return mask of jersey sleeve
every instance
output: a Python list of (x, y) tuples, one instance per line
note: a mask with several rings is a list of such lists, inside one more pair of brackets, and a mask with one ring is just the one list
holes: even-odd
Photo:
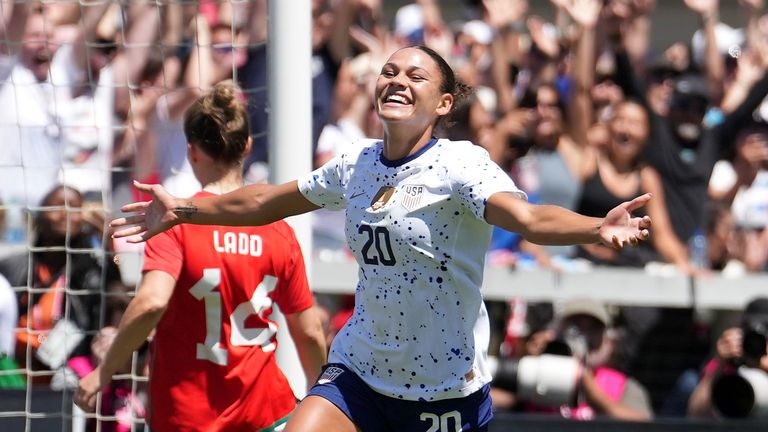
[(174, 279), (178, 280), (181, 272), (183, 261), (182, 245), (178, 237), (178, 226), (155, 236), (147, 241), (144, 256), (143, 271), (160, 270), (170, 274)]
[(487, 201), (492, 195), (498, 192), (510, 192), (527, 201), (527, 195), (517, 187), (511, 178), (494, 162), (490, 158), (487, 151), (481, 147), (470, 144), (468, 151), (462, 153), (462, 157), (453, 159), (455, 165), (449, 168), (449, 173), (453, 178), (454, 189), (463, 205), (470, 210), (479, 219), (484, 219), (485, 209)]
[(309, 288), (302, 251), (293, 231), (286, 223), (282, 231), (284, 231), (286, 238), (287, 258), (284, 266), (282, 266), (282, 273), (278, 278), (278, 282), (276, 288), (275, 300), (284, 314), (289, 314), (303, 311), (310, 307), (315, 303), (311, 292)]
[(342, 180), (344, 168), (346, 163), (346, 156), (343, 154), (330, 160), (320, 168), (298, 179), (298, 184), (300, 192), (310, 201), (318, 206), (332, 210), (340, 210), (346, 207), (346, 202), (344, 198), (344, 189)]

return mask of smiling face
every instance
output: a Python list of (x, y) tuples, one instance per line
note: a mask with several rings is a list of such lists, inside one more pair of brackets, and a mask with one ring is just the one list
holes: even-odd
[(559, 97), (555, 88), (545, 85), (538, 89), (536, 93), (536, 111), (539, 121), (536, 127), (534, 136), (537, 146), (545, 148), (553, 148), (562, 132), (563, 126), (563, 114), (559, 105)]
[(615, 115), (610, 124), (611, 136), (611, 141), (608, 149), (614, 161), (626, 164), (634, 164), (637, 158), (645, 145), (649, 133), (648, 126), (648, 118), (644, 108), (637, 104), (632, 102), (626, 102), (621, 104), (617, 107)]
[(39, 235), (43, 236), (63, 242), (68, 232), (74, 235), (81, 232), (82, 220), (82, 216), (81, 209), (83, 204), (81, 195), (74, 190), (66, 187), (59, 187), (48, 195), (42, 204), (45, 207), (51, 207), (51, 209), (42, 210), (39, 216), (38, 225)]
[(437, 118), (449, 113), (453, 102), (453, 96), (441, 89), (444, 77), (436, 62), (425, 52), (420, 49), (410, 47), (399, 50), (392, 55), (383, 67), (376, 83), (375, 94), (376, 111), (386, 128), (398, 124), (421, 127), (428, 127), (436, 122)]
[(211, 29), (211, 43), (212, 45), (211, 54), (217, 67), (226, 69), (231, 71), (244, 65), (247, 60), (247, 53), (244, 47), (245, 44), (243, 40), (244, 34), (240, 31), (236, 31), (233, 38), (233, 32), (231, 24), (219, 23)]
[(42, 14), (35, 14), (30, 16), (26, 24), (23, 42), (20, 53), (20, 57), (22, 64), (30, 70), (38, 81), (46, 81), (51, 60), (56, 48), (52, 45), (53, 35), (53, 24), (45, 22)]

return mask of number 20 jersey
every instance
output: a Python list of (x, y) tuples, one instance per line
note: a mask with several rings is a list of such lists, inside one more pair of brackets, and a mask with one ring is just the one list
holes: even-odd
[[(173, 276), (177, 282), (167, 309), (158, 325), (151, 349), (150, 404), (149, 421), (152, 431), (180, 430), (233, 431), (246, 430), (253, 431), (270, 426), (290, 413), (295, 406), (295, 398), (285, 377), (278, 368), (274, 354), (276, 325), (267, 319), (275, 301), (286, 314), (300, 312), (312, 306), (313, 300), (308, 286), (302, 253), (291, 228), (283, 221), (260, 227), (238, 227), (179, 225), (149, 240), (145, 249), (144, 271), (161, 270)], [(212, 196), (206, 192), (200, 192), (195, 196)]]
[(345, 231), (349, 245), (360, 267), (354, 313), (332, 342), (329, 362), (341, 362), (354, 371), (377, 392), (394, 398), (429, 401), (467, 396), (490, 381), (487, 359), (489, 323), (480, 292), (485, 258), (492, 228), (484, 219), (486, 200), (496, 192), (508, 192), (526, 198), (505, 172), (492, 162), (485, 150), (467, 141), (433, 140), (415, 154), (399, 161), (388, 161), (382, 156), (383, 142), (376, 140), (360, 140), (354, 149), (340, 155), (298, 181), (300, 191), (312, 203), (330, 209), (346, 209)]

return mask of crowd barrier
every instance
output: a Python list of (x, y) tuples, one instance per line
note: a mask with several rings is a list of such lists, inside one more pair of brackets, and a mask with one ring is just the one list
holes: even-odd
[[(535, 301), (559, 301), (580, 297), (588, 297), (610, 304), (629, 306), (647, 306), (727, 310), (741, 310), (753, 297), (768, 296), (768, 273), (752, 273), (734, 277), (715, 272), (704, 276), (694, 278), (672, 271), (668, 268), (652, 272), (642, 269), (607, 267), (596, 267), (575, 272), (559, 272), (545, 269), (527, 270), (516, 270), (511, 268), (490, 266), (486, 269), (482, 291), (485, 299), (503, 301), (515, 297)], [(309, 264), (310, 286), (315, 293), (332, 294), (353, 294), (358, 280), (358, 265), (352, 260), (328, 261), (314, 258)], [(140, 276), (141, 260), (139, 254), (125, 253), (120, 256), (121, 272), (126, 283), (135, 283)]]

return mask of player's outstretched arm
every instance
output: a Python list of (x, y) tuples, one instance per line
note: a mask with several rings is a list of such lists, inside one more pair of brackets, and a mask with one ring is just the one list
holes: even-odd
[(485, 213), (486, 221), (509, 231), (520, 233), (526, 239), (537, 244), (554, 244), (559, 245), (600, 243), (619, 249), (628, 244), (635, 244), (648, 238), (651, 219), (647, 216), (641, 218), (632, 216), (631, 212), (645, 205), (651, 198), (651, 194), (646, 194), (621, 204), (613, 209), (603, 218), (587, 217), (558, 206), (530, 204), (510, 193), (495, 193), (487, 202)]
[(130, 216), (114, 219), (109, 226), (119, 229), (112, 236), (116, 238), (127, 237), (128, 242), (137, 243), (145, 241), (155, 235), (181, 223), (204, 225), (250, 226), (263, 225), (291, 216), (308, 212), (320, 208), (304, 197), (299, 191), (297, 181), (292, 181), (279, 185), (260, 184), (245, 186), (229, 193), (211, 197), (187, 198), (178, 198), (171, 195), (160, 185), (151, 185), (134, 182), (137, 189), (151, 196), (151, 201), (131, 203), (121, 208), (123, 212), (134, 213)]
[(144, 276), (140, 287), (135, 297), (129, 304), (120, 322), (117, 334), (100, 365), (86, 376), (81, 379), (74, 396), (74, 402), (85, 411), (90, 412), (94, 411), (96, 403), (96, 397), (103, 387), (110, 383), (113, 375), (122, 369), (130, 361), (133, 351), (137, 349), (144, 343), (163, 315), (173, 292), (176, 281), (171, 275), (162, 271), (157, 270), (147, 272)]

